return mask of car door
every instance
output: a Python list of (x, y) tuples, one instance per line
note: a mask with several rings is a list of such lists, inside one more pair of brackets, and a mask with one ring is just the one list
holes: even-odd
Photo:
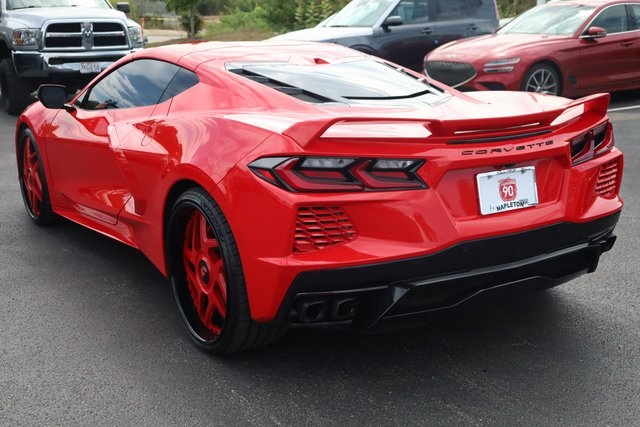
[(141, 123), (153, 114), (167, 86), (180, 67), (161, 61), (143, 59), (129, 62), (112, 71), (86, 90), (75, 104), (73, 109), (59, 111), (51, 125), (52, 132), (48, 136), (47, 154), (52, 165), (51, 174), (57, 194), (52, 195), (52, 201), (61, 207), (112, 225), (117, 224), (117, 215), (130, 196), (130, 183), (123, 172), (127, 162), (122, 151), (118, 149), (124, 142), (127, 146), (142, 144), (146, 130)]
[(598, 26), (605, 29), (607, 33), (605, 37), (593, 39), (581, 38), (580, 61), (581, 67), (576, 71), (577, 84), (579, 88), (599, 88), (608, 89), (628, 83), (638, 78), (639, 43), (638, 39), (639, 33), (630, 27), (630, 21), (625, 5), (613, 5), (602, 10), (585, 29), (583, 36), (590, 27)]
[[(480, 0), (433, 0), (435, 8), (435, 21), (438, 46), (455, 40), (494, 32), (497, 25), (497, 19), (491, 3)], [(493, 17), (490, 16), (493, 10)]]
[(431, 9), (431, 0), (401, 0), (388, 16), (401, 16), (403, 25), (391, 26), (382, 29), (377, 36), (376, 47), (381, 56), (391, 61), (418, 71), (422, 69), (422, 64), (425, 53), (438, 46), (435, 23)]
[(439, 43), (444, 44), (462, 38), (470, 37), (478, 34), (479, 26), (476, 19), (472, 19), (469, 14), (465, 0), (434, 0), (436, 13), (435, 17), (436, 25), (436, 30), (439, 37)]
[[(630, 40), (627, 41), (630, 52), (628, 59), (632, 64), (632, 70), (634, 70), (633, 80), (637, 82), (640, 78), (640, 67), (636, 64), (640, 63), (640, 4), (627, 4), (627, 11), (629, 18), (629, 30)], [(633, 43), (629, 42), (633, 41)]]

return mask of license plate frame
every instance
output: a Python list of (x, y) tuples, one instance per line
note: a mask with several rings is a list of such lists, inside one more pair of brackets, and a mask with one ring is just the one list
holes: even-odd
[(489, 215), (536, 206), (539, 204), (536, 177), (536, 171), (534, 166), (526, 166), (528, 167), (513, 168), (477, 174), (476, 177), (477, 189), (480, 212), (483, 215)]

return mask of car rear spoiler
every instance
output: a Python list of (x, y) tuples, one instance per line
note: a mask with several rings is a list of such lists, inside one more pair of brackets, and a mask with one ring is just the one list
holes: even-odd
[[(505, 138), (522, 134), (535, 134), (539, 132), (547, 132), (569, 124), (581, 117), (596, 121), (606, 116), (610, 98), (608, 92), (584, 97), (570, 102), (559, 108), (523, 115), (487, 118), (436, 120), (413, 118), (396, 118), (369, 116), (349, 116), (307, 120), (296, 123), (282, 132), (303, 147), (319, 139), (346, 138), (350, 139), (383, 140), (393, 138), (394, 140), (423, 141), (427, 138), (435, 142), (439, 139), (462, 138), (460, 137), (501, 136)], [(385, 126), (398, 129), (396, 135), (388, 131), (380, 132)]]

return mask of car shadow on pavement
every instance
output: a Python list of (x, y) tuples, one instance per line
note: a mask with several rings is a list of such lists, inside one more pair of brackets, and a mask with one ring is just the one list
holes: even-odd
[[(132, 346), (154, 330), (154, 346), (163, 341), (182, 354), (194, 353), (203, 365), (220, 365), (258, 375), (263, 369), (292, 372), (308, 372), (310, 366), (320, 366), (329, 373), (339, 374), (344, 364), (356, 370), (358, 366), (376, 366), (374, 374), (381, 374), (380, 369), (424, 363), (456, 363), (457, 357), (486, 359), (488, 365), (494, 357), (521, 357), (522, 352), (538, 354), (548, 347), (563, 346), (566, 317), (572, 314), (571, 303), (560, 288), (524, 295), (517, 298), (499, 299), (470, 305), (458, 311), (444, 315), (425, 325), (396, 331), (372, 334), (334, 330), (290, 329), (282, 341), (270, 346), (227, 357), (216, 357), (200, 352), (190, 341), (182, 326), (174, 305), (170, 287), (165, 279), (141, 253), (134, 249), (66, 221), (45, 230), (37, 227), (28, 232), (35, 239), (45, 239), (45, 244), (60, 247), (60, 254), (48, 262), (64, 264), (73, 283), (59, 292), (76, 292), (81, 288), (88, 300), (99, 300), (100, 304), (92, 307), (93, 313), (82, 313), (85, 307), (79, 306), (76, 313), (80, 323), (91, 316), (109, 321), (113, 316), (120, 333), (127, 333)], [(574, 282), (562, 286), (580, 286)], [(95, 280), (95, 276), (109, 279)], [(123, 304), (130, 309), (123, 310)]]

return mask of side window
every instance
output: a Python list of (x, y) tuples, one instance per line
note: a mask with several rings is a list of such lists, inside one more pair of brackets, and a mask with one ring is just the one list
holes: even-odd
[(632, 17), (631, 22), (633, 25), (633, 27), (629, 29), (631, 30), (639, 30), (640, 28), (640, 5), (630, 5), (632, 12)]
[(174, 76), (162, 95), (159, 101), (159, 103), (163, 102), (175, 96), (197, 84), (199, 80), (196, 74), (190, 71), (183, 68), (180, 68)]
[(596, 26), (604, 28), (608, 34), (620, 33), (621, 32), (628, 31), (628, 24), (625, 6), (623, 5), (615, 5), (617, 6), (608, 7), (599, 14), (591, 24), (591, 26)]
[(165, 89), (180, 67), (176, 65), (156, 60), (142, 59), (130, 62), (114, 70), (96, 83), (83, 98), (80, 107), (84, 109), (91, 110), (114, 108), (128, 108), (152, 105), (158, 103)]
[(445, 21), (449, 20), (462, 19), (468, 16), (465, 0), (438, 0), (436, 9), (437, 11), (437, 19), (440, 21)]
[[(490, 9), (492, 5), (488, 2), (486, 3), (482, 0), (467, 0), (466, 3), (468, 11), (470, 16), (477, 16), (482, 15), (478, 12), (480, 12), (481, 8)], [(492, 11), (493, 16), (495, 16), (495, 12)]]
[(428, 0), (402, 0), (394, 9), (389, 16), (400, 16), (405, 24), (423, 23), (430, 21), (428, 4)]

